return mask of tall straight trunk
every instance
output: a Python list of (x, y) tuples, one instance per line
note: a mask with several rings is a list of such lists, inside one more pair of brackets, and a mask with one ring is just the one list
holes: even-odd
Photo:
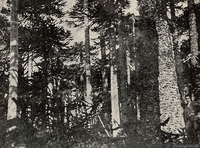
[[(136, 81), (139, 81), (138, 78), (139, 75), (138, 74), (139, 65), (136, 53), (135, 43), (136, 45), (135, 41), (136, 43), (136, 33), (135, 24), (136, 18), (133, 18), (133, 24), (132, 28), (133, 32), (133, 37), (132, 42), (134, 43), (132, 47), (132, 48), (134, 55), (133, 54), (134, 58), (134, 68), (133, 68), (136, 72), (135, 78), (136, 76)], [(136, 89), (135, 92), (135, 105), (134, 103), (136, 114), (136, 121), (140, 121), (140, 116), (141, 118), (140, 113), (140, 104), (139, 106), (140, 102), (139, 104), (141, 97), (140, 99), (140, 94), (138, 89)], [(128, 72), (127, 71), (128, 79), (128, 86), (130, 85), (129, 82), (130, 84), (129, 80), (130, 78), (128, 77), (130, 77)], [(128, 59), (128, 56), (127, 57)], [(128, 65), (127, 66), (128, 68)]]
[(128, 122), (128, 117), (127, 117), (129, 109), (128, 106), (127, 89), (127, 70), (126, 59), (125, 40), (125, 35), (122, 31), (122, 23), (123, 22), (119, 21), (118, 26), (118, 32), (119, 34), (118, 39), (119, 43), (118, 58), (119, 62), (118, 63), (119, 81), (119, 98), (121, 106), (121, 121), (124, 125), (125, 124)]
[(158, 18), (156, 22), (156, 27), (158, 35), (158, 45), (159, 55), (158, 59), (159, 65), (159, 75), (158, 79), (159, 85), (159, 96), (160, 102), (161, 122), (162, 122), (169, 118), (169, 122), (165, 125), (167, 126), (162, 127), (162, 130), (167, 131), (165, 132), (179, 133), (178, 129), (179, 130), (185, 127), (184, 122), (183, 113), (183, 109), (181, 106), (180, 95), (178, 90), (177, 79), (177, 75), (175, 67), (175, 60), (174, 56), (173, 47), (171, 43), (171, 36), (169, 28), (167, 21), (161, 18)]
[(28, 55), (28, 79), (29, 81), (32, 77), (33, 69), (33, 54), (30, 50), (29, 52)]
[[(129, 90), (131, 79), (131, 67), (130, 69), (131, 65), (131, 64), (130, 60), (131, 62), (130, 54), (130, 48), (128, 47), (126, 51), (126, 61), (127, 69), (126, 67), (127, 73), (127, 84), (128, 90)], [(125, 45), (128, 46), (128, 43)]]
[(86, 62), (86, 96), (85, 100), (87, 104), (88, 108), (87, 107), (87, 111), (89, 114), (92, 104), (93, 104), (92, 99), (92, 92), (91, 77), (91, 73), (90, 56), (90, 34), (89, 32), (90, 30), (88, 16), (87, 17), (88, 13), (88, 0), (84, 0), (84, 4), (85, 14), (84, 18), (85, 32), (85, 46)]
[(194, 0), (188, 0), (189, 17), (189, 28), (190, 26), (189, 32), (190, 40), (191, 56), (192, 54), (191, 59), (191, 61), (192, 65), (196, 67), (198, 63), (198, 53), (199, 55), (198, 46), (198, 36), (197, 29), (196, 18), (194, 10)]
[(110, 35), (110, 63), (111, 61), (110, 68), (110, 75), (111, 91), (111, 112), (113, 135), (113, 137), (115, 137), (119, 136), (120, 131), (121, 131), (119, 127), (120, 125), (120, 112), (119, 105), (118, 88), (117, 74), (116, 57), (116, 46), (114, 42), (115, 37), (115, 33)]
[(105, 70), (106, 62), (106, 53), (105, 40), (104, 31), (102, 27), (100, 30), (100, 41), (101, 55), (101, 65), (102, 75), (103, 89), (104, 93), (107, 93), (108, 91), (108, 80), (106, 76), (106, 68)]
[[(199, 1), (192, 0), (188, 0), (189, 18), (189, 37), (190, 41), (191, 57), (191, 64), (193, 65), (191, 73), (192, 73), (192, 77), (191, 79), (193, 87), (194, 92), (193, 96), (196, 101), (198, 100), (199, 102), (200, 98), (200, 71), (199, 50), (199, 46), (198, 39), (199, 41), (197, 26), (197, 21), (195, 13), (195, 4), (199, 4)], [(197, 139), (198, 140), (197, 143), (200, 143), (200, 133), (197, 129), (196, 133)], [(193, 140), (194, 140), (194, 138), (190, 139)]]
[[(194, 90), (199, 90), (200, 88), (200, 69), (199, 60), (198, 55), (199, 57), (199, 51), (198, 46), (199, 48), (198, 41), (198, 37), (197, 26), (196, 17), (194, 9), (195, 9), (195, 5), (194, 0), (188, 0), (189, 18), (189, 37), (190, 41), (191, 57), (191, 64), (193, 65), (192, 72), (192, 77), (191, 79), (193, 87)], [(195, 100), (199, 100), (200, 98), (199, 96), (200, 92), (198, 91), (194, 91), (194, 93), (193, 95)]]
[[(160, 141), (160, 134), (161, 132), (158, 126), (160, 122), (160, 110), (158, 92), (158, 55), (157, 36), (155, 26), (155, 21), (151, 19), (138, 19), (136, 25), (138, 26), (135, 29), (137, 37), (136, 40), (136, 45), (137, 47), (135, 53), (135, 65), (136, 73), (135, 71), (136, 79), (136, 83), (135, 81), (136, 86), (137, 100), (138, 111), (137, 120), (140, 120), (140, 122), (136, 122), (137, 124), (136, 125), (138, 133), (141, 132), (144, 138), (142, 140), (154, 143), (159, 143)], [(149, 136), (149, 133), (151, 133), (151, 136)]]
[(10, 39), (10, 67), (9, 84), (9, 93), (8, 104), (8, 108), (7, 119), (9, 120), (17, 117), (17, 105), (15, 101), (13, 101), (13, 99), (17, 100), (18, 96), (17, 90), (18, 88), (18, 11), (18, 0), (11, 0), (11, 21), (10, 26), (11, 24)]

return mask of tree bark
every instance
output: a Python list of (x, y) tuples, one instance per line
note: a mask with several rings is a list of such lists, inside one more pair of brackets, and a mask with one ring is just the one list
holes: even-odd
[(101, 55), (101, 63), (102, 77), (103, 88), (103, 92), (106, 93), (108, 92), (108, 80), (106, 76), (106, 68), (105, 70), (106, 62), (106, 49), (105, 45), (104, 32), (102, 27), (100, 30), (100, 41)]
[[(191, 56), (191, 61), (192, 67), (191, 69), (192, 77), (191, 79), (193, 87), (193, 96), (195, 101), (199, 101), (200, 99), (200, 72), (199, 55), (199, 46), (198, 39), (199, 41), (197, 26), (197, 22), (195, 12), (195, 4), (199, 4), (199, 2), (194, 0), (188, 0), (189, 19), (189, 38), (190, 42)], [(193, 130), (197, 133), (193, 133), (189, 132), (190, 136), (192, 136), (192, 134), (198, 134), (194, 136), (198, 137), (197, 138), (197, 143), (200, 143), (200, 132), (195, 130)], [(194, 141), (194, 138), (192, 138), (191, 141)]]
[(13, 101), (18, 99), (18, 95), (17, 91), (18, 87), (18, 11), (18, 0), (12, 0), (11, 3), (11, 20), (10, 27), (11, 25), (10, 38), (10, 67), (9, 84), (9, 92), (8, 105), (8, 109), (7, 118), (8, 120), (13, 119), (17, 117), (17, 105), (15, 101)]
[(188, 0), (189, 17), (189, 28), (190, 26), (189, 31), (190, 42), (191, 54), (191, 61), (192, 65), (196, 67), (198, 63), (198, 53), (199, 55), (198, 48), (198, 36), (197, 29), (196, 18), (194, 10), (194, 0)]
[(128, 121), (128, 117), (127, 117), (129, 109), (128, 106), (129, 106), (128, 102), (127, 93), (127, 67), (126, 58), (125, 39), (125, 35), (122, 30), (122, 24), (121, 19), (118, 24), (118, 33), (119, 33), (118, 37), (119, 43), (118, 58), (119, 62), (118, 63), (119, 81), (119, 98), (121, 105), (121, 122), (122, 124), (126, 124)]
[(158, 39), (159, 61), (159, 75), (158, 79), (159, 83), (159, 93), (160, 105), (161, 119), (161, 123), (167, 119), (167, 118), (171, 118), (170, 119), (166, 126), (161, 127), (165, 132), (179, 133), (178, 129), (179, 130), (185, 127), (184, 123), (183, 112), (183, 108), (181, 107), (180, 96), (178, 89), (177, 80), (177, 75), (175, 67), (175, 61), (174, 54), (171, 42), (171, 36), (169, 28), (169, 26), (165, 20), (161, 18), (160, 18), (156, 20), (156, 27), (158, 35)]
[(119, 105), (118, 88), (117, 74), (116, 57), (116, 46), (114, 42), (115, 34), (116, 33), (110, 35), (110, 60), (111, 62), (110, 67), (110, 71), (111, 95), (111, 107), (112, 121), (113, 137), (118, 137), (120, 132), (121, 131), (119, 127), (121, 123), (120, 122), (120, 112)]
[(88, 17), (87, 14), (88, 16), (88, 0), (84, 0), (84, 4), (85, 14), (84, 18), (85, 30), (85, 46), (86, 62), (86, 95), (85, 99), (87, 106), (88, 106), (86, 110), (87, 110), (87, 113), (90, 113), (91, 109), (92, 104), (93, 106), (92, 97), (92, 92), (91, 77), (91, 73), (90, 56), (90, 32), (89, 34), (90, 29)]

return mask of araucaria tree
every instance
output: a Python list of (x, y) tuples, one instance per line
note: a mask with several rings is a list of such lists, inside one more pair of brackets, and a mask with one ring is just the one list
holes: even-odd
[[(199, 61), (200, 5), (194, 0), (151, 0), (138, 0), (139, 17), (126, 11), (131, 6), (137, 4), (132, 0), (33, 0), (7, 0), (8, 7), (2, 9), (0, 16), (0, 124), (0, 147), (25, 147), (29, 148), (42, 147), (47, 148), (64, 147), (76, 148), (85, 147), (131, 147), (147, 147), (151, 144), (178, 143), (199, 143), (200, 104), (199, 98), (200, 90)], [(79, 34), (74, 38), (69, 30)], [(12, 17), (7, 17), (9, 12)], [(70, 3), (74, 4), (71, 8)], [(81, 39), (76, 38), (79, 35)]]
[(166, 125), (161, 128), (165, 131), (166, 131), (174, 133), (179, 133), (179, 131), (185, 127), (183, 115), (183, 109), (181, 105), (181, 101), (180, 94), (178, 86), (178, 83), (176, 69), (175, 57), (174, 54), (172, 41), (172, 35), (170, 31), (168, 22), (167, 21), (167, 13), (166, 2), (158, 2), (158, 5), (164, 10), (156, 15), (156, 27), (158, 35), (158, 43), (159, 57), (158, 55), (159, 63), (159, 75), (158, 79), (159, 83), (159, 96), (160, 102), (161, 122), (162, 122), (168, 119), (169, 119), (169, 121)]
[(174, 54), (172, 40), (172, 35), (170, 31), (168, 20), (167, 11), (167, 2), (161, 1), (151, 1), (151, 0), (146, 3), (143, 1), (139, 1), (140, 10), (141, 14), (142, 17), (151, 20), (155, 25), (155, 26), (157, 34), (157, 38), (158, 60), (158, 74), (159, 72), (158, 80), (158, 84), (159, 94), (158, 94), (160, 114), (160, 122), (163, 123), (161, 127), (162, 130), (166, 132), (179, 133), (179, 131), (185, 127), (184, 122), (183, 113), (183, 109), (181, 105), (179, 90), (177, 82), (177, 75), (176, 71)]

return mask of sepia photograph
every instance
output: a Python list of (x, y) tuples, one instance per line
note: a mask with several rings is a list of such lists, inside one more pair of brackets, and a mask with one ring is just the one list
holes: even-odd
[(0, 0), (0, 148), (196, 148), (200, 147), (200, 0)]

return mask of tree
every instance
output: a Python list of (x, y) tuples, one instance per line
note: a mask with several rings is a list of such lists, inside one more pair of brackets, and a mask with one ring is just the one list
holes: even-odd
[[(196, 105), (192, 105), (194, 106), (195, 115), (194, 117), (190, 116), (189, 117), (190, 120), (196, 116), (197, 116), (197, 121), (199, 120), (198, 116), (199, 112), (199, 107), (198, 102), (200, 99), (199, 97), (200, 91), (199, 92), (200, 87), (199, 66), (199, 38), (197, 25), (197, 21), (196, 16), (198, 16), (198, 12), (194, 10), (199, 7), (195, 4), (194, 0), (188, 0), (189, 21), (189, 36), (190, 48), (191, 54), (190, 52), (191, 70), (192, 76), (191, 80), (193, 88), (193, 98)], [(200, 139), (200, 134), (196, 129), (196, 127), (191, 125), (189, 127), (186, 123), (186, 130), (189, 136), (188, 137), (189, 141), (193, 143), (198, 143), (199, 145)], [(189, 129), (194, 131), (193, 133), (187, 130)], [(186, 109), (190, 107), (190, 106), (186, 108)], [(192, 137), (195, 136), (195, 138)], [(187, 123), (189, 122), (185, 122)], [(193, 123), (192, 121), (191, 123)]]
[(88, 0), (84, 0), (84, 7), (85, 13), (84, 17), (85, 33), (85, 46), (86, 62), (86, 97), (85, 99), (87, 104), (89, 108), (87, 108), (87, 113), (90, 113), (91, 109), (90, 111), (92, 104), (93, 106), (92, 97), (92, 91), (91, 76), (90, 59), (90, 34), (89, 36), (90, 27), (88, 17), (88, 12), (89, 14), (88, 7)]
[(116, 47), (115, 43), (116, 37), (115, 32), (115, 28), (111, 28), (110, 41), (110, 61), (111, 59), (110, 71), (111, 95), (111, 111), (112, 123), (113, 137), (117, 137), (120, 136), (121, 128), (120, 129), (121, 124), (120, 117), (119, 97), (118, 90), (117, 71), (116, 58)]
[(136, 68), (135, 73), (135, 77), (136, 78), (132, 77), (132, 82), (135, 86), (136, 95), (137, 95), (135, 99), (136, 103), (136, 109), (138, 114), (136, 114), (136, 133), (145, 143), (149, 141), (156, 143), (161, 142), (161, 131), (159, 126), (160, 122), (160, 109), (159, 98), (158, 91), (159, 93), (158, 82), (158, 44), (155, 26), (155, 21), (149, 18), (143, 18), (143, 15), (141, 11), (141, 16), (136, 19), (135, 26), (136, 32), (135, 30), (136, 37), (135, 42), (136, 46), (135, 53), (135, 62)]
[(162, 127), (162, 130), (169, 132), (175, 133), (179, 133), (178, 129), (179, 130), (185, 127), (183, 115), (183, 109), (181, 106), (181, 102), (180, 95), (178, 90), (177, 75), (175, 65), (173, 46), (171, 43), (171, 38), (172, 36), (169, 29), (169, 24), (167, 23), (166, 16), (166, 5), (164, 2), (160, 2), (162, 3), (159, 3), (160, 7), (164, 10), (163, 13), (159, 14), (158, 15), (156, 22), (156, 28), (158, 35), (158, 39), (159, 61), (159, 75), (158, 79), (159, 83), (159, 90), (160, 106), (161, 118), (161, 122), (165, 121), (167, 118), (171, 118), (166, 126)]
[(197, 31), (196, 18), (194, 10), (194, 6), (195, 6), (194, 0), (188, 0), (189, 17), (189, 23), (190, 29), (189, 31), (190, 35), (190, 39), (191, 55), (191, 61), (192, 65), (196, 67), (198, 64), (198, 56), (199, 52), (198, 51), (198, 35)]
[(9, 61), (8, 57), (9, 53), (8, 49), (9, 43), (9, 32), (7, 28), (10, 27), (9, 23), (5, 16), (4, 17), (1, 13), (0, 16), (0, 35), (0, 68), (0, 83), (1, 81), (0, 90), (0, 127), (0, 147), (3, 147), (4, 142), (5, 138), (6, 126), (7, 106), (8, 106), (7, 102), (8, 90), (9, 86), (8, 81), (9, 77), (7, 73), (9, 65)]
[[(128, 121), (127, 117), (128, 113), (128, 106), (127, 101), (128, 103), (127, 90), (127, 71), (126, 54), (126, 50), (125, 46), (128, 46), (126, 45), (125, 44), (125, 34), (127, 33), (124, 26), (123, 25), (122, 15), (120, 11), (119, 14), (118, 31), (118, 42), (119, 46), (118, 55), (119, 60), (118, 67), (119, 85), (119, 95), (121, 106), (121, 122), (123, 123), (127, 123)], [(122, 28), (123, 26), (123, 30)]]
[(17, 93), (18, 85), (18, 1), (16, 0), (12, 0), (11, 3), (11, 21), (10, 26), (11, 24), (10, 41), (10, 69), (9, 86), (9, 91), (8, 108), (7, 119), (9, 120), (17, 117), (17, 106), (16, 101), (18, 98), (18, 91)]
[[(166, 131), (176, 133), (178, 129), (180, 129), (184, 128), (183, 111), (183, 110), (181, 106), (180, 95), (178, 90), (177, 79), (177, 75), (175, 69), (175, 63), (174, 54), (172, 49), (172, 45), (170, 45), (170, 38), (166, 37), (169, 35), (169, 30), (167, 22), (162, 19), (157, 21), (157, 26), (159, 46), (158, 45), (159, 51), (159, 92), (160, 100), (161, 118), (161, 122), (165, 120), (166, 120), (169, 116), (170, 120), (167, 126), (162, 128)], [(177, 126), (171, 126), (175, 124)], [(170, 46), (165, 46), (168, 45)], [(175, 127), (174, 129), (172, 128)]]

